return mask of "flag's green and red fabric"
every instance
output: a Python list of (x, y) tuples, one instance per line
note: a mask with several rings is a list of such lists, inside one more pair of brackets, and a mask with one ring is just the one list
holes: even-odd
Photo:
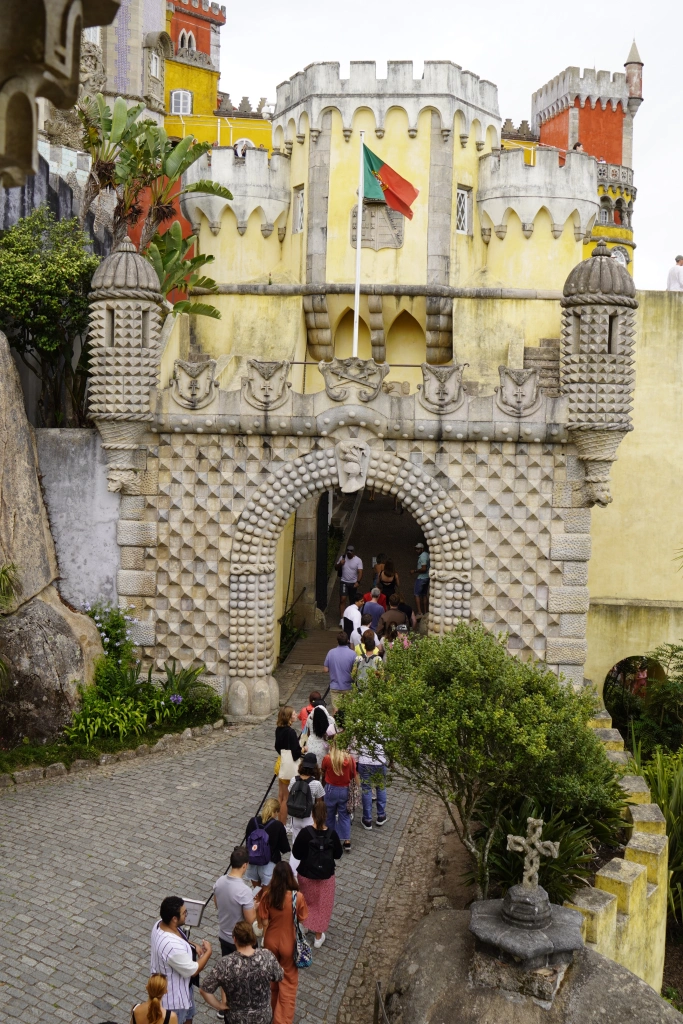
[(412, 220), (413, 214), (411, 206), (420, 192), (412, 184), (402, 177), (392, 168), (364, 145), (364, 200), (369, 203), (384, 202), (391, 208), (401, 213), (408, 218)]

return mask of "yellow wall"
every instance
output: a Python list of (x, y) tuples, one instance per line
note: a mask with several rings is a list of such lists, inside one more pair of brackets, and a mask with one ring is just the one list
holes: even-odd
[(663, 292), (639, 292), (635, 351), (636, 383), (633, 416), (634, 429), (622, 442), (611, 474), (613, 502), (605, 509), (594, 509), (592, 517), (593, 554), (589, 566), (589, 584), (592, 606), (589, 616), (589, 639), (586, 675), (601, 688), (606, 672), (621, 658), (644, 653), (661, 642), (677, 640), (683, 635), (681, 609), (683, 605), (683, 575), (676, 570), (675, 554), (683, 545), (681, 513), (683, 506), (683, 437), (680, 426), (683, 415), (683, 295)]

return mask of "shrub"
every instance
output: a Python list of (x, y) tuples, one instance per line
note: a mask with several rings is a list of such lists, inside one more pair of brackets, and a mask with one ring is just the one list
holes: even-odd
[[(683, 644), (663, 644), (644, 658), (632, 658), (620, 663), (607, 675), (603, 695), (605, 705), (612, 717), (614, 725), (639, 744), (645, 756), (651, 755), (658, 746), (677, 751), (683, 742)], [(649, 671), (646, 683), (642, 686), (636, 675), (636, 670), (647, 666)], [(663, 670), (662, 678), (653, 674), (656, 669)]]
[[(209, 685), (198, 680), (205, 667), (178, 669), (174, 658), (170, 663), (165, 663), (166, 681), (161, 685), (165, 698), (176, 704), (179, 719), (186, 725), (196, 725), (215, 720), (222, 714), (222, 701), (220, 695)], [(180, 698), (176, 703), (173, 698)]]
[[(522, 794), (537, 799), (541, 804), (587, 814), (611, 810), (621, 802), (615, 775), (602, 747), (587, 723), (595, 712), (596, 700), (591, 691), (574, 692), (541, 664), (523, 662), (507, 653), (505, 637), (492, 635), (482, 625), (462, 623), (444, 637), (417, 637), (408, 649), (396, 644), (388, 656), (385, 677), (370, 676), (361, 688), (355, 687), (345, 706), (346, 737), (355, 747), (382, 744), (397, 774), (411, 784), (440, 797), (459, 837), (472, 857), (478, 894), (485, 898), (489, 882), (488, 856), (502, 819)], [(479, 820), (486, 807), (492, 817), (485, 842), (479, 842)]]
[(89, 746), (95, 737), (117, 735), (122, 740), (129, 735), (140, 735), (147, 729), (147, 712), (132, 699), (117, 697), (106, 699), (99, 696), (92, 687), (82, 692), (82, 704), (80, 710), (74, 715), (71, 726), (65, 728), (65, 733), (72, 742), (83, 742)]
[(652, 801), (658, 804), (664, 815), (669, 843), (669, 888), (668, 893), (670, 914), (678, 924), (683, 923), (683, 749), (673, 753), (657, 749), (651, 760), (643, 764), (638, 756), (637, 766), (645, 778), (650, 788)]
[(133, 621), (133, 616), (128, 612), (121, 609), (117, 606), (101, 599), (86, 607), (86, 612), (94, 621), (98, 629), (106, 657), (110, 661), (105, 670), (103, 666), (103, 683), (106, 678), (106, 672), (117, 666), (127, 669), (135, 661), (135, 646), (132, 640), (130, 626)]

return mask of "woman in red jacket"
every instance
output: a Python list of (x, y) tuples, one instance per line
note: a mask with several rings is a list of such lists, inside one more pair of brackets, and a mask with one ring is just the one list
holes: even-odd
[(356, 777), (356, 765), (353, 757), (347, 752), (337, 746), (336, 737), (331, 737), (329, 753), (322, 760), (321, 769), (322, 779), (325, 785), (325, 802), (327, 810), (326, 824), (329, 829), (335, 829), (341, 840), (345, 852), (350, 852), (351, 848), (350, 834), (351, 820), (347, 807), (351, 780)]

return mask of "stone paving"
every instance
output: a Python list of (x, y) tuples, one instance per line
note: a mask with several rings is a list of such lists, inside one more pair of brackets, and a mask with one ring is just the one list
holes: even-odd
[[(56, 780), (0, 794), (0, 907), (5, 940), (0, 951), (0, 1020), (30, 1024), (128, 1022), (131, 1005), (143, 997), (149, 956), (149, 934), (163, 896), (173, 893), (189, 898), (206, 898), (264, 792), (275, 760), (273, 715), (265, 723), (179, 751), (98, 769), (89, 775)], [(338, 867), (337, 898), (328, 939), (321, 951), (314, 951), (314, 966), (300, 974), (296, 1024), (334, 1022), (380, 892), (391, 870), (415, 797), (395, 786), (389, 793), (389, 819), (383, 830), (363, 831), (358, 816), (352, 829), (353, 851)], [(312, 687), (328, 680), (320, 674), (305, 674), (291, 702), (301, 707)], [(218, 946), (215, 911), (211, 903), (196, 934)], [(215, 1015), (202, 1000), (195, 1019), (202, 1024), (215, 1021)]]

